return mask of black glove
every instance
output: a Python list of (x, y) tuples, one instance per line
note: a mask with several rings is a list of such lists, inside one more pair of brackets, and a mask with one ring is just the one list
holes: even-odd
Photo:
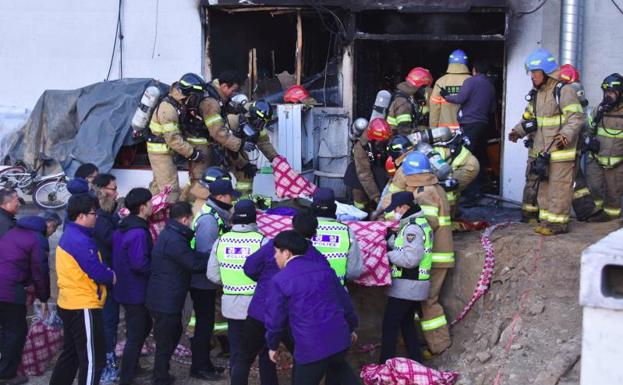
[(205, 157), (205, 156), (202, 152), (197, 149), (194, 149), (192, 154), (191, 155), (188, 159), (189, 161), (198, 162), (202, 161)]
[(244, 151), (248, 152), (252, 152), (253, 151), (257, 148), (255, 144), (249, 141), (244, 141), (242, 146)]
[(253, 163), (247, 163), (241, 170), (247, 178), (251, 179), (254, 178), (257, 173), (258, 169)]
[(583, 153), (590, 152), (595, 154), (599, 153), (600, 149), (600, 142), (594, 137), (590, 136), (586, 136), (583, 141), (582, 143), (581, 150)]
[(440, 87), (440, 95), (444, 98), (446, 97), (451, 94), (448, 91), (445, 87)]
[(446, 192), (458, 190), (459, 186), (458, 180), (454, 178), (449, 178), (438, 182)]

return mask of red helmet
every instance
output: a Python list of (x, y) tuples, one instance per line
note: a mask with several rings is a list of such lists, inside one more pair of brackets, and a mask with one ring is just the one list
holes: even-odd
[(286, 90), (284, 97), (284, 101), (287, 103), (301, 103), (302, 101), (310, 96), (309, 92), (302, 86), (299, 85), (295, 85)]
[(571, 83), (578, 82), (580, 79), (580, 75), (577, 69), (570, 64), (565, 64), (560, 67), (560, 78), (563, 82), (567, 83)]
[(406, 81), (414, 87), (419, 88), (423, 86), (431, 86), (433, 82), (433, 78), (428, 69), (420, 67), (415, 67), (407, 74)]
[(387, 171), (388, 175), (393, 177), (397, 169), (397, 167), (394, 161), (392, 156), (388, 156), (385, 163), (385, 170)]
[(392, 132), (390, 127), (386, 120), (382, 118), (374, 118), (370, 123), (368, 127), (367, 135), (368, 141), (386, 141), (390, 139), (392, 135)]

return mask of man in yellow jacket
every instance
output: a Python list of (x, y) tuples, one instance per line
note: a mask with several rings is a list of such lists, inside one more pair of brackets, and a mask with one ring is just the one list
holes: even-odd
[(87, 194), (79, 194), (71, 197), (68, 203), (68, 215), (69, 221), (59, 241), (56, 251), (56, 268), (58, 279), (58, 313), (63, 322), (64, 340), (63, 349), (57, 361), (50, 380), (50, 385), (71, 385), (78, 370), (78, 385), (98, 385), (101, 373), (106, 361), (102, 309), (107, 295), (106, 286), (116, 284), (115, 273), (104, 264), (92, 235), (96, 220), (97, 199)]
[(429, 124), (430, 128), (446, 126), (453, 130), (459, 129), (458, 117), (457, 115), (462, 105), (456, 104), (452, 104), (446, 101), (440, 94), (441, 89), (446, 90), (449, 95), (457, 95), (459, 92), (465, 80), (471, 77), (467, 64), (468, 58), (464, 51), (459, 49), (452, 52), (449, 57), (446, 74), (439, 78), (433, 88), (429, 103), (429, 108), (430, 112), (429, 119)]
[(534, 88), (537, 90), (533, 100), (535, 117), (531, 119), (533, 124), (517, 124), (509, 134), (509, 140), (515, 142), (522, 137), (534, 133), (534, 142), (532, 150), (536, 155), (530, 166), (530, 172), (537, 176), (537, 200), (540, 224), (534, 231), (543, 235), (550, 235), (568, 232), (573, 191), (576, 151), (579, 134), (586, 121), (583, 109), (573, 88), (560, 81), (560, 72), (553, 54), (542, 48), (538, 48), (528, 56), (525, 65), (531, 76)]

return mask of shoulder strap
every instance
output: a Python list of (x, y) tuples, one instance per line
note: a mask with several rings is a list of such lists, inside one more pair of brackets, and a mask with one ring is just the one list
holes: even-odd
[(207, 85), (206, 83), (206, 93), (204, 93), (204, 97), (207, 92), (208, 97), (214, 98), (218, 102), (220, 106), (223, 106), (223, 102), (221, 97), (220, 95), (213, 85), (208, 83)]
[(560, 111), (560, 103), (561, 91), (563, 87), (567, 85), (566, 83), (559, 81), (556, 85), (553, 92), (554, 93), (554, 97), (556, 101), (556, 103)]

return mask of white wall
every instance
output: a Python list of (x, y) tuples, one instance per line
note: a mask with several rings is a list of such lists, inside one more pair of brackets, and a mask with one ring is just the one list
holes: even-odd
[[(50, 1), (38, 0), (2, 0), (0, 4), (0, 46), (0, 105), (11, 105), (32, 108), (40, 95), (46, 89), (73, 89), (104, 80), (107, 75), (115, 34), (118, 2), (113, 0), (101, 1), (59, 0)], [(123, 42), (123, 77), (151, 77), (170, 83), (186, 72), (202, 72), (202, 36), (198, 0), (124, 0), (122, 12)], [(118, 65), (119, 54), (117, 50), (110, 80), (119, 78)]]

